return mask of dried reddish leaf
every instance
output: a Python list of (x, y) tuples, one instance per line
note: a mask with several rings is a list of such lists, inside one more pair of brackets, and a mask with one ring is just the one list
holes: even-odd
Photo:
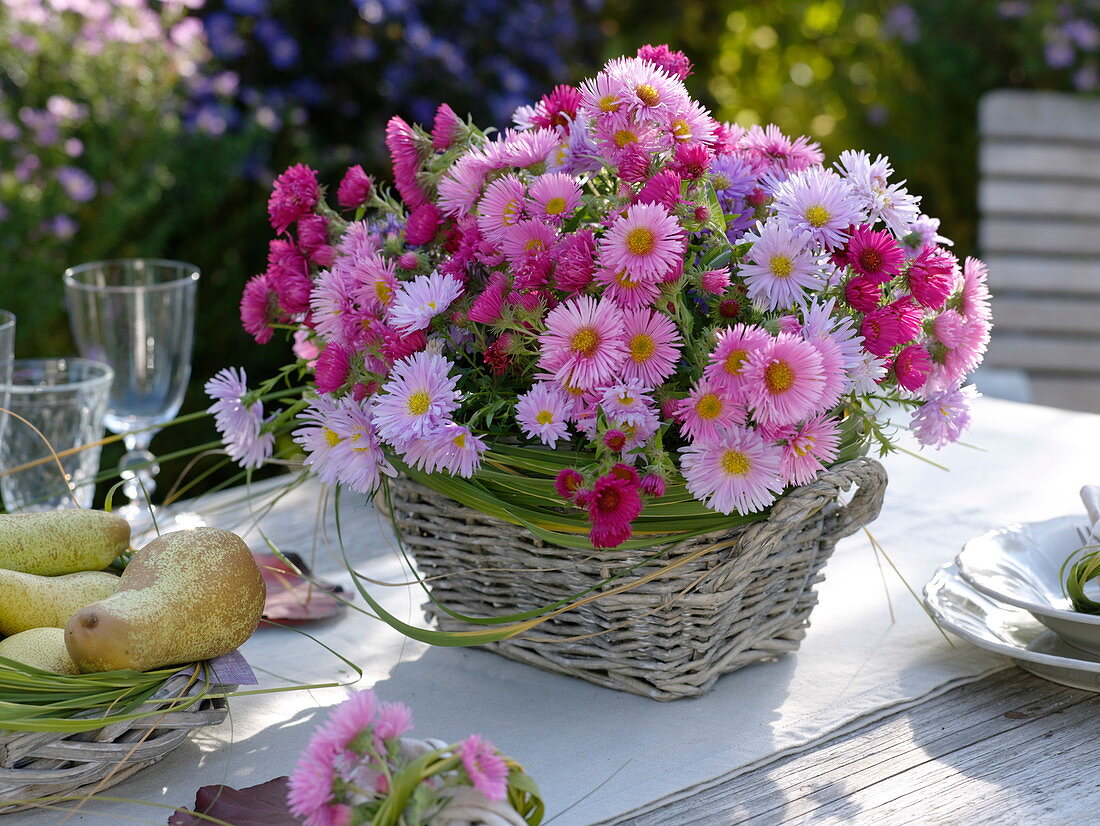
[(168, 826), (209, 826), (210, 821), (195, 816), (194, 812), (206, 815), (237, 826), (301, 826), (302, 821), (290, 814), (286, 800), (288, 777), (283, 776), (258, 785), (239, 790), (223, 785), (204, 786), (198, 790), (193, 811), (179, 809), (168, 819)]
[[(285, 623), (317, 620), (332, 617), (340, 611), (341, 603), (332, 595), (343, 593), (339, 586), (315, 580), (309, 581), (298, 575), (295, 570), (274, 554), (254, 554), (267, 588), (267, 596), (263, 615), (264, 619)], [(304, 574), (309, 574), (308, 568), (298, 555), (292, 553), (285, 556)]]

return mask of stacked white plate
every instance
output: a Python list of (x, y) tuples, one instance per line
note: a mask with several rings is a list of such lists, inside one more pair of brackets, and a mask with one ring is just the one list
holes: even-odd
[[(967, 543), (953, 564), (944, 565), (924, 588), (924, 603), (936, 620), (944, 627), (976, 645), (1007, 656), (1034, 674), (1076, 688), (1100, 692), (1100, 616), (1075, 612), (1063, 590), (1061, 572), (1067, 558), (1087, 543), (1089, 526), (1084, 516), (1058, 518), (1043, 522), (1016, 524), (983, 534)], [(1100, 601), (1100, 589), (1095, 582), (1086, 586), (1086, 595)]]

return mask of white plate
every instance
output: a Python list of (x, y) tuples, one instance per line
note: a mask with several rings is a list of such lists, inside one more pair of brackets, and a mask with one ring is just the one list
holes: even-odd
[(924, 604), (940, 625), (981, 648), (1009, 657), (1025, 669), (1043, 678), (1078, 689), (1100, 692), (1100, 656), (1094, 656), (1070, 646), (1052, 632), (1044, 629), (1028, 612), (998, 603), (973, 588), (963, 580), (953, 563), (942, 567), (924, 588)]
[[(1016, 524), (989, 532), (969, 541), (955, 559), (958, 570), (963, 579), (979, 591), (998, 600), (1031, 612), (1038, 620), (1061, 636), (1067, 642), (1091, 654), (1100, 655), (1100, 616), (1075, 612), (1063, 591), (1060, 571), (1067, 558), (1084, 545), (1089, 525), (1083, 516), (1067, 516), (1041, 522)], [(1100, 586), (1093, 582), (1086, 585), (1086, 594), (1095, 599), (1100, 598)]]

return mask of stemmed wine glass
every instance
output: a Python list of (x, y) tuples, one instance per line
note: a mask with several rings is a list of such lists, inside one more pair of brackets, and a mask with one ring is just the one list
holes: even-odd
[(151, 498), (159, 469), (149, 445), (156, 432), (179, 413), (190, 377), (199, 268), (186, 262), (152, 259), (115, 259), (84, 264), (65, 270), (64, 280), (69, 318), (78, 348), (82, 356), (107, 363), (116, 371), (104, 423), (111, 432), (121, 434), (127, 451), (118, 465), (128, 503), (116, 511), (140, 531), (148, 528), (152, 522)]

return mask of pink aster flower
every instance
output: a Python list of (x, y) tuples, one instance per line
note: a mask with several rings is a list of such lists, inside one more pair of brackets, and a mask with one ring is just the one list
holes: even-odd
[(724, 329), (718, 333), (716, 346), (709, 357), (709, 362), (704, 371), (704, 376), (719, 385), (724, 386), (733, 397), (739, 397), (744, 381), (743, 372), (750, 355), (757, 351), (770, 345), (772, 338), (770, 334), (762, 328), (739, 324), (731, 328)]
[(763, 223), (758, 222), (755, 231), (746, 232), (743, 241), (753, 243), (739, 272), (748, 287), (748, 295), (758, 309), (778, 309), (791, 307), (805, 302), (807, 289), (818, 287), (821, 282), (821, 266), (814, 254), (810, 233), (792, 226), (784, 217), (774, 217)]
[(825, 335), (813, 338), (803, 335), (803, 338), (811, 343), (821, 357), (822, 361), (821, 375), (822, 379), (822, 394), (818, 403), (820, 408), (825, 409), (833, 407), (848, 388), (846, 356), (837, 338), (831, 335)]
[(657, 474), (650, 473), (641, 478), (639, 487), (641, 492), (648, 496), (655, 498), (659, 498), (664, 496), (666, 491), (667, 485), (665, 478)]
[(555, 247), (556, 266), (554, 272), (554, 282), (559, 289), (569, 292), (578, 292), (586, 287), (591, 281), (596, 270), (595, 261), (596, 244), (593, 232), (589, 229), (581, 229), (563, 237)]
[(506, 275), (501, 272), (494, 272), (485, 288), (475, 299), (467, 315), (470, 320), (481, 323), (492, 324), (499, 320), (502, 316), (504, 301), (510, 286)]
[(681, 431), (689, 438), (696, 440), (716, 439), (724, 430), (744, 423), (745, 411), (721, 383), (704, 378), (692, 388), (686, 399), (680, 401), (676, 409)]
[(504, 240), (507, 230), (525, 217), (527, 187), (514, 175), (506, 175), (494, 181), (487, 188), (478, 205), (478, 227), (485, 237), (497, 244)]
[(406, 242), (412, 246), (418, 246), (430, 243), (436, 236), (443, 222), (442, 213), (434, 203), (424, 202), (410, 211), (406, 226)]
[(638, 48), (637, 57), (652, 63), (669, 74), (683, 80), (692, 74), (693, 67), (689, 58), (681, 51), (671, 50), (667, 44), (654, 45), (648, 44)]
[(669, 317), (646, 308), (623, 311), (623, 334), (627, 355), (621, 366), (622, 375), (627, 379), (637, 379), (647, 386), (656, 386), (674, 373), (680, 354), (681, 337), (677, 326)]
[(911, 294), (916, 301), (923, 306), (935, 310), (941, 309), (956, 287), (958, 266), (955, 256), (941, 247), (929, 246), (923, 248), (913, 260), (907, 274), (907, 279)]
[(329, 223), (327, 219), (319, 215), (311, 214), (300, 219), (297, 226), (299, 246), (311, 262), (321, 266), (332, 266), (336, 250), (329, 244)]
[(412, 439), (403, 446), (403, 458), (415, 467), (429, 473), (442, 471), (454, 476), (469, 478), (478, 470), (486, 446), (483, 440), (473, 435), (469, 428), (450, 422), (445, 422), (442, 426), (424, 436)]
[(521, 133), (509, 130), (504, 133), (503, 140), (498, 142), (499, 146), (500, 159), (498, 168), (509, 166), (525, 169), (540, 164), (544, 164), (549, 156), (558, 148), (559, 137), (555, 129), (535, 128)]
[(681, 106), (690, 98), (681, 80), (648, 61), (637, 58), (619, 58), (608, 63), (606, 69), (618, 84), (620, 89), (619, 98), (626, 110), (633, 113), (640, 119), (655, 122), (667, 120), (668, 112)]
[(811, 167), (785, 180), (776, 187), (774, 208), (778, 215), (786, 219), (792, 228), (807, 231), (814, 243), (830, 249), (840, 246), (845, 242), (848, 227), (859, 223), (863, 218), (858, 203), (847, 182), (834, 172), (820, 167)]
[(639, 379), (633, 379), (625, 382), (614, 384), (604, 390), (599, 403), (608, 419), (618, 424), (639, 424), (649, 417), (652, 403), (651, 392)]
[(961, 388), (954, 388), (933, 393), (924, 404), (913, 415), (910, 426), (919, 442), (924, 445), (939, 448), (948, 443), (957, 441), (970, 422), (970, 405), (980, 395), (972, 385)]
[(749, 404), (753, 409), (757, 422), (770, 425), (783, 425), (803, 420), (819, 411), (825, 387), (821, 354), (813, 344), (798, 337), (780, 333), (765, 346), (750, 354), (743, 371), (744, 391)]
[(551, 250), (555, 243), (556, 237), (556, 232), (554, 228), (540, 220), (522, 220), (512, 226), (506, 228), (501, 245), (505, 256), (510, 262), (516, 263), (522, 261), (531, 251), (546, 250)]
[(783, 441), (780, 474), (790, 485), (805, 485), (813, 481), (826, 464), (836, 460), (839, 443), (839, 430), (835, 419), (822, 414), (799, 425), (786, 427), (781, 430), (780, 437)]
[(601, 261), (606, 268), (615, 272), (624, 270), (637, 280), (657, 280), (672, 268), (677, 260), (682, 258), (685, 247), (681, 229), (675, 218), (663, 206), (656, 204), (634, 204), (616, 219), (600, 243)]
[(269, 244), (267, 276), (269, 284), (278, 297), (279, 305), (286, 315), (298, 315), (306, 312), (309, 308), (309, 298), (313, 283), (309, 276), (309, 267), (305, 257), (292, 242), (281, 239), (274, 239)]
[(389, 321), (394, 328), (403, 333), (409, 333), (427, 328), (435, 317), (445, 312), (448, 308), (464, 291), (464, 285), (452, 276), (434, 272), (428, 275), (419, 276), (412, 281), (401, 284), (389, 310)]
[(871, 278), (863, 275), (858, 275), (849, 279), (844, 286), (844, 294), (845, 302), (851, 307), (863, 313), (868, 313), (878, 308), (882, 301), (882, 286)]
[(623, 93), (621, 86), (606, 67), (594, 77), (584, 80), (580, 87), (580, 101), (578, 107), (578, 114), (588, 118), (604, 119), (609, 115), (620, 111), (623, 107), (622, 97)]
[(578, 88), (562, 84), (557, 86), (547, 94), (543, 95), (535, 109), (531, 121), (533, 126), (548, 128), (567, 128), (575, 120), (581, 96)]
[(783, 134), (775, 124), (770, 124), (764, 127), (753, 125), (743, 134), (738, 142), (739, 150), (754, 161), (763, 169), (770, 169), (786, 174), (797, 173), (821, 163), (824, 158), (819, 145), (805, 136), (793, 139)]
[(713, 160), (714, 156), (710, 149), (702, 143), (683, 143), (677, 145), (674, 151), (671, 167), (678, 174), (685, 179), (693, 181), (697, 180), (708, 171)]
[(462, 395), (457, 389), (458, 378), (448, 375), (454, 364), (439, 355), (423, 351), (397, 361), (379, 395), (375, 397), (373, 417), (378, 432), (382, 438), (399, 448), (414, 437), (425, 436), (442, 426), (459, 404)]
[(508, 768), (504, 758), (499, 755), (490, 742), (479, 735), (475, 734), (458, 744), (455, 750), (461, 761), (464, 770), (472, 786), (492, 802), (498, 802), (505, 799), (507, 791)]
[(729, 288), (730, 282), (730, 273), (727, 267), (722, 268), (705, 272), (700, 276), (700, 285), (704, 291), (712, 295), (721, 295)]
[(244, 329), (260, 344), (266, 344), (271, 338), (274, 331), (273, 324), (283, 319), (278, 296), (267, 273), (255, 276), (246, 283), (240, 303), (240, 318)]
[(616, 161), (618, 174), (621, 179), (629, 183), (641, 183), (650, 177), (653, 158), (651, 154), (636, 143), (630, 142), (616, 152)]
[(593, 138), (602, 157), (616, 166), (625, 150), (634, 155), (634, 149), (639, 149), (647, 154), (660, 150), (661, 135), (652, 123), (638, 121), (630, 114), (624, 111), (617, 112), (598, 119), (593, 132)]
[(385, 702), (379, 705), (375, 734), (379, 740), (384, 741), (399, 737), (412, 729), (412, 716), (411, 711), (405, 704), (398, 702)]
[(606, 299), (596, 300), (588, 295), (564, 301), (548, 313), (545, 320), (547, 330), (539, 337), (540, 349), (539, 366), (551, 372), (560, 384), (586, 389), (593, 388), (612, 379), (627, 355), (623, 334), (624, 321), (622, 311), (611, 301)]
[(434, 150), (443, 151), (451, 147), (456, 137), (463, 128), (463, 122), (449, 105), (442, 102), (437, 108), (434, 118), (432, 130), (432, 146)]
[(570, 412), (573, 406), (572, 400), (555, 384), (550, 382), (537, 382), (528, 391), (517, 398), (515, 413), (517, 422), (524, 433), (531, 438), (537, 438), (552, 449), (559, 440), (568, 439), (569, 432), (568, 425)]
[(351, 342), (354, 338), (358, 325), (356, 321), (359, 312), (351, 276), (343, 270), (336, 269), (322, 271), (310, 296), (310, 320), (317, 334), (326, 341)]
[(877, 284), (887, 283), (900, 273), (905, 257), (904, 252), (893, 235), (887, 230), (874, 231), (868, 225), (861, 225), (854, 230), (841, 254), (844, 262), (850, 266), (857, 272)]
[(709, 440), (698, 440), (680, 449), (682, 470), (688, 489), (695, 498), (702, 501), (710, 508), (725, 514), (736, 512), (746, 514), (761, 510), (771, 504), (783, 489), (783, 482), (780, 476), (782, 454), (779, 448), (765, 441), (761, 435), (751, 428), (729, 427)]
[(398, 287), (394, 263), (391, 259), (373, 254), (357, 260), (353, 278), (358, 284), (354, 291), (354, 297), (373, 313), (380, 314), (388, 310), (395, 304)]
[(669, 168), (659, 172), (647, 180), (633, 199), (634, 203), (649, 204), (658, 204), (669, 210), (675, 209), (684, 200), (681, 196), (682, 179), (678, 173)]
[(905, 335), (897, 315), (887, 306), (868, 312), (865, 316), (859, 331), (864, 340), (864, 347), (868, 352), (883, 358), (891, 354), (894, 347), (907, 341), (911, 338)]
[(364, 205), (370, 197), (373, 190), (373, 182), (370, 176), (366, 174), (362, 166), (357, 164), (348, 168), (338, 188), (337, 195), (337, 201), (340, 207), (346, 210), (355, 209)]
[(925, 384), (932, 368), (932, 362), (926, 348), (920, 345), (912, 345), (903, 349), (894, 360), (894, 371), (899, 385), (910, 391), (919, 391)]
[(641, 511), (642, 503), (638, 489), (639, 481), (632, 469), (621, 466), (633, 473), (633, 477), (613, 471), (598, 478), (594, 485), (587, 506), (591, 523), (590, 540), (596, 548), (612, 548), (625, 542), (632, 534), (631, 524)]
[(625, 310), (630, 309), (635, 310), (652, 305), (660, 293), (659, 283), (634, 276), (628, 271), (624, 269), (616, 271), (606, 268), (601, 268), (596, 272), (595, 281), (605, 286), (605, 295), (614, 300), (614, 302)]
[(405, 203), (412, 209), (428, 201), (427, 194), (417, 177), (420, 162), (420, 158), (416, 135), (413, 129), (399, 116), (393, 116), (387, 124), (385, 140), (393, 165), (395, 186)]
[(312, 402), (296, 419), (304, 425), (292, 433), (293, 440), (303, 448), (306, 454), (305, 465), (326, 485), (345, 485), (359, 493), (371, 493), (377, 488), (382, 474), (393, 476), (397, 472), (385, 457), (368, 409), (349, 395), (336, 401), (331, 396), (323, 396)]
[(317, 171), (304, 164), (297, 164), (287, 169), (276, 178), (268, 204), (268, 214), (272, 228), (279, 234), (283, 233), (291, 224), (312, 213), (318, 201), (320, 193), (317, 177)]
[(350, 360), (352, 351), (336, 342), (330, 342), (319, 355), (314, 366), (315, 382), (318, 392), (323, 393), (332, 393), (340, 389), (347, 381), (350, 368)]
[[(668, 121), (663, 126), (662, 132), (677, 146), (697, 146), (703, 144), (710, 146), (714, 144), (717, 123), (702, 104), (694, 100), (685, 100), (672, 109)], [(693, 171), (699, 167), (693, 164)]]
[(248, 393), (246, 372), (241, 368), (224, 368), (204, 385), (204, 391), (214, 402), (208, 410), (215, 418), (215, 425), (225, 446), (227, 455), (245, 469), (261, 467), (272, 454), (274, 447), (274, 434), (264, 431), (263, 403), (259, 399), (249, 404), (244, 401)]
[(580, 202), (580, 190), (572, 176), (559, 172), (541, 175), (532, 183), (528, 200), (535, 215), (547, 221), (559, 223), (569, 217), (576, 209)]
[(300, 757), (288, 780), (287, 804), (292, 814), (311, 826), (327, 825), (329, 804), (334, 800), (335, 764), (339, 751), (326, 741), (318, 741), (315, 733), (314, 739)]
[(472, 211), (480, 196), (487, 174), (492, 168), (490, 160), (482, 149), (475, 149), (460, 157), (443, 175), (438, 186), (438, 205), (447, 215), (457, 218), (466, 215)]
[(933, 335), (935, 342), (932, 348), (933, 363), (928, 385), (939, 389), (955, 386), (981, 363), (990, 338), (990, 322), (978, 316), (967, 318), (950, 309), (940, 314), (933, 323)]
[(961, 289), (959, 295), (959, 312), (968, 319), (979, 318), (988, 321), (992, 316), (989, 304), (990, 300), (990, 294), (987, 284), (987, 267), (981, 260), (971, 257), (966, 257), (962, 270)]

